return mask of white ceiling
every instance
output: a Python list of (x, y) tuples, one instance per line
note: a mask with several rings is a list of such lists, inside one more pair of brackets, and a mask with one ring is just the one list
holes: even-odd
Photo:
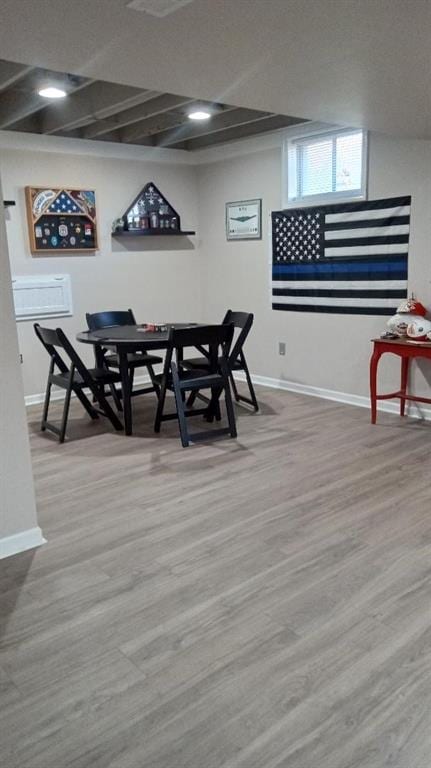
[(1, 0), (0, 50), (2, 58), (158, 91), (163, 91), (245, 107), (313, 119), (357, 125), (399, 135), (431, 138), (431, 0), (194, 0), (166, 17), (160, 19), (127, 7), (128, 0)]

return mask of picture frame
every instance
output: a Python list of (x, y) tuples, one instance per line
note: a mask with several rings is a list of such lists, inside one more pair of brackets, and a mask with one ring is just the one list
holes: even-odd
[(252, 199), (248, 200), (227, 202), (225, 208), (226, 236), (226, 240), (258, 240), (262, 238), (262, 199)]
[(26, 186), (25, 191), (30, 248), (31, 254), (55, 254), (71, 252), (95, 252), (98, 248), (98, 240), (95, 191), (70, 187), (38, 187)]

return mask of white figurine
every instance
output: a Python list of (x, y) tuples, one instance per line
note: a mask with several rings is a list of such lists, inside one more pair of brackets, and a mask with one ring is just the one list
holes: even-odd
[(398, 336), (403, 337), (408, 335), (408, 326), (414, 322), (426, 316), (426, 309), (423, 304), (414, 297), (414, 293), (410, 298), (403, 300), (399, 306), (396, 314), (387, 321), (387, 325), (390, 330)]
[(415, 317), (415, 319), (409, 323), (407, 330), (407, 336), (417, 341), (428, 341), (427, 336), (431, 331), (431, 322), (423, 317)]
[(407, 331), (409, 324), (418, 319), (418, 315), (403, 313), (398, 313), (389, 318), (387, 322), (387, 327), (394, 333), (398, 336), (403, 337), (407, 336)]

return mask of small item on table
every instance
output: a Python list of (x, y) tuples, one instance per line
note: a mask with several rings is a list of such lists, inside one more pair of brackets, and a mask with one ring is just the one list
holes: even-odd
[(423, 317), (417, 317), (409, 323), (407, 330), (407, 336), (412, 339), (416, 341), (427, 341), (431, 333), (431, 322)]
[(422, 303), (415, 298), (412, 292), (412, 296), (408, 299), (402, 301), (397, 310), (397, 313), (386, 322), (390, 332), (394, 333), (398, 337), (403, 337), (410, 336), (408, 329), (411, 324), (412, 328), (412, 338), (418, 338), (413, 330), (413, 324), (420, 319), (425, 317), (426, 313), (426, 309)]
[(388, 339), (391, 340), (399, 338), (397, 334), (393, 332), (389, 331), (387, 331), (380, 334), (380, 338), (384, 340), (384, 339)]
[(165, 332), (168, 330), (168, 326), (164, 323), (144, 323), (142, 327), (137, 330), (139, 330), (145, 332)]
[(426, 316), (427, 311), (424, 305), (420, 301), (415, 298), (412, 292), (412, 296), (408, 299), (402, 302), (398, 308), (397, 312), (403, 314), (403, 313), (416, 315), (424, 317)]
[(407, 330), (409, 323), (417, 319), (417, 315), (409, 314), (397, 313), (387, 320), (387, 326), (391, 332), (392, 332), (398, 337), (407, 337)]

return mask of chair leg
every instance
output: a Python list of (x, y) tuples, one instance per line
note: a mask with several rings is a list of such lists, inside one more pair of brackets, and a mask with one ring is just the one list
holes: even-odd
[(108, 385), (115, 404), (117, 411), (122, 412), (123, 410), (121, 399), (118, 392), (115, 387), (115, 383), (112, 383)]
[(159, 400), (160, 396), (160, 387), (156, 380), (155, 379), (155, 374), (154, 369), (152, 365), (148, 365), (147, 367), (148, 369), (149, 375), (157, 397)]
[[(77, 397), (88, 414), (93, 420), (97, 420), (99, 417), (97, 411), (92, 407), (90, 400), (86, 396), (79, 388), (75, 387), (74, 392)], [(93, 394), (93, 401), (96, 402), (96, 399)]]
[(229, 376), (232, 388), (236, 402), (239, 402), (240, 398), (232, 372), (231, 372)]
[(215, 417), (216, 421), (220, 422), (222, 417), (221, 418), (220, 400), (218, 399), (215, 405)]
[(259, 409), (259, 406), (257, 400), (255, 392), (247, 364), (245, 358), (243, 354), (241, 354), (241, 361), (246, 377), (251, 399), (251, 403), (253, 406), (256, 413)]
[(44, 404), (43, 413), (41, 423), (41, 431), (46, 431), (46, 424), (48, 417), (49, 407), (50, 403), (51, 389), (52, 385), (51, 381), (50, 376), (48, 378), (45, 397)]
[(95, 389), (93, 393), (97, 400), (103, 413), (110, 421), (113, 427), (118, 431), (123, 431), (123, 426), (121, 422), (116, 414), (108, 402), (102, 389), (100, 390)]
[(167, 388), (166, 385), (166, 381), (163, 379), (157, 406), (155, 421), (154, 428), (154, 432), (159, 433), (160, 431), (161, 423), (163, 414)]
[(181, 441), (183, 447), (189, 447), (189, 438), (184, 406), (185, 405), (183, 397), (184, 393), (181, 389), (176, 365), (172, 362), (172, 380), (177, 412)]
[(129, 382), (130, 391), (131, 395), (133, 393), (134, 379), (135, 369), (134, 367), (130, 367), (129, 370)]
[(230, 389), (228, 376), (226, 376), (225, 381), (225, 400), (227, 415), (230, 431), (231, 437), (236, 439), (237, 435), (235, 416), (231, 394)]
[(196, 390), (192, 390), (194, 391), (191, 391), (186, 404), (188, 408), (191, 408), (193, 405), (195, 401), (198, 394), (198, 391)]
[(223, 388), (218, 387), (218, 388), (211, 390), (211, 397), (209, 403), (208, 412), (205, 418), (208, 422), (213, 422), (214, 418), (218, 421), (221, 421), (220, 398)]
[(60, 443), (64, 443), (66, 432), (69, 411), (70, 405), (70, 401), (72, 392), (73, 380), (73, 368), (72, 366), (71, 373), (66, 391), (64, 402), (63, 412), (61, 425), (60, 429), (59, 440)]

